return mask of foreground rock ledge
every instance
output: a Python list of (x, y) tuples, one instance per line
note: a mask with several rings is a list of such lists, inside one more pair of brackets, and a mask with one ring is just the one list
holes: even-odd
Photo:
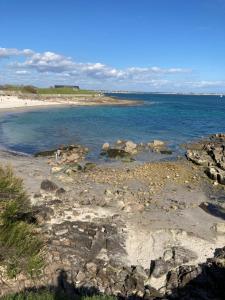
[[(31, 198), (42, 235), (46, 242), (46, 265), (41, 276), (31, 280), (22, 274), (15, 280), (8, 280), (2, 271), (0, 292), (4, 294), (36, 286), (58, 286), (70, 293), (83, 289), (87, 291), (97, 291), (107, 294), (138, 297), (148, 299), (201, 299), (204, 292), (204, 299), (220, 299), (223, 295), (223, 291), (220, 287), (220, 279), (224, 280), (223, 273), (224, 251), (223, 247), (225, 243), (223, 219), (215, 215), (218, 210), (222, 213), (219, 207), (211, 209), (212, 197), (218, 198), (217, 189), (208, 195), (203, 187), (208, 183), (206, 176), (199, 167), (187, 161), (151, 163), (138, 166), (131, 164), (119, 167), (97, 166), (84, 172), (74, 172), (70, 174), (49, 172), (50, 168), (42, 158), (10, 157), (11, 161), (17, 171), (23, 175), (26, 184), (33, 196)], [(205, 290), (205, 281), (209, 285), (209, 290)], [(30, 170), (23, 167), (30, 164)]]

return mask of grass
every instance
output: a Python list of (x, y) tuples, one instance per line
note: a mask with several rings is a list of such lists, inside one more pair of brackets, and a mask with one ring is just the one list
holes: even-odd
[(35, 232), (35, 225), (30, 223), (31, 217), (31, 213), (29, 200), (24, 190), (22, 180), (13, 175), (11, 167), (4, 167), (0, 166), (0, 212), (1, 210), (0, 219), (0, 265), (5, 266), (7, 270), (7, 273), (10, 278), (16, 277), (16, 275), (22, 272), (33, 276), (38, 274), (43, 266), (43, 259), (41, 253), (41, 251), (43, 244), (40, 238)]
[(75, 295), (72, 299), (71, 297), (67, 297), (64, 293), (56, 294), (52, 292), (52, 293), (46, 290), (45, 291), (39, 292), (27, 292), (11, 295), (10, 295), (0, 298), (0, 300), (73, 300), (77, 299), (82, 300), (116, 300), (116, 297), (100, 295), (90, 296), (77, 296)]
[(51, 94), (58, 95), (56, 94), (65, 95), (77, 95), (84, 94), (93, 95), (97, 94), (97, 92), (89, 90), (81, 89), (77, 90), (73, 90), (73, 88), (66, 87), (64, 88), (56, 88), (52, 87), (46, 88), (39, 88), (32, 86), (26, 85), (28, 86), (12, 85), (3, 85), (5, 86), (0, 86), (0, 89), (7, 91), (11, 91), (25, 93), (33, 94), (46, 95)]
[(64, 87), (66, 88), (38, 88), (37, 91), (38, 94), (66, 94), (64, 95), (72, 94), (76, 95), (83, 94), (94, 95), (97, 93), (94, 91), (81, 89), (77, 90), (74, 90), (71, 88)]
[(37, 88), (33, 86), (25, 85), (27, 86), (7, 85), (3, 85), (5, 86), (0, 86), (0, 89), (7, 91), (11, 91), (25, 93), (33, 94), (37, 94)]

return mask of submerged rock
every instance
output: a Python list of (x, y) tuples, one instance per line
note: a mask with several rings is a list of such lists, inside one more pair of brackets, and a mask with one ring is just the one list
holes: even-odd
[(130, 153), (129, 153), (122, 149), (111, 148), (109, 149), (108, 150), (101, 153), (102, 155), (106, 155), (108, 158), (119, 159), (130, 158)]

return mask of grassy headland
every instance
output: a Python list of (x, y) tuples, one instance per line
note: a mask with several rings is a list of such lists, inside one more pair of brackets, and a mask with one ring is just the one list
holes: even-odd
[(98, 93), (95, 91), (82, 89), (76, 90), (71, 87), (72, 88), (68, 87), (54, 88), (56, 87), (39, 88), (34, 86), (26, 85), (3, 85), (5, 86), (1, 86), (0, 89), (4, 91), (15, 92), (26, 94), (29, 93), (29, 94), (46, 95), (91, 95), (95, 95)]

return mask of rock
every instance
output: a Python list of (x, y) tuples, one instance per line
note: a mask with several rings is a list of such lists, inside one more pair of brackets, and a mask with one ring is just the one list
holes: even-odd
[(164, 257), (162, 258), (157, 259), (151, 262), (151, 264), (150, 271), (151, 269), (150, 275), (156, 278), (158, 278), (166, 274), (170, 270), (174, 268), (190, 261), (196, 260), (197, 256), (193, 251), (186, 249), (182, 247), (174, 246), (164, 252)]
[[(83, 160), (88, 151), (88, 149), (82, 146), (78, 145), (69, 145), (67, 146), (62, 146), (57, 149), (47, 151), (43, 151), (35, 154), (35, 157), (44, 156), (46, 156), (54, 159), (50, 160), (50, 164), (56, 163), (59, 165), (67, 163), (76, 162)], [(55, 170), (57, 173), (57, 169), (53, 169), (53, 173)], [(58, 151), (59, 153), (60, 154), (56, 155)]]
[(108, 149), (105, 153), (101, 153), (104, 155), (105, 155), (109, 158), (117, 159), (128, 158), (130, 157), (130, 153), (126, 152), (125, 150), (113, 148)]
[(172, 151), (168, 149), (167, 148), (165, 142), (158, 140), (154, 140), (146, 145), (154, 152), (158, 152), (162, 154), (172, 154)]
[(64, 235), (68, 233), (68, 229), (63, 229), (61, 230), (57, 231), (56, 230), (55, 235), (58, 236)]
[(104, 143), (102, 147), (103, 152), (104, 151), (106, 151), (110, 148), (110, 144), (108, 143)]
[(136, 144), (131, 141), (127, 141), (125, 144), (125, 146), (124, 150), (129, 153), (132, 154), (136, 154), (137, 152), (137, 144)]
[(165, 145), (165, 142), (164, 142), (160, 140), (153, 140), (152, 145), (155, 147), (161, 147)]
[(60, 196), (66, 193), (65, 189), (61, 188), (60, 188), (56, 190), (56, 196)]
[(86, 266), (87, 271), (91, 273), (96, 274), (97, 272), (98, 267), (97, 266), (95, 263), (91, 262), (89, 263), (87, 263)]
[(76, 281), (79, 282), (80, 282), (84, 281), (86, 277), (85, 273), (84, 273), (81, 271), (79, 271), (76, 277)]
[(216, 232), (221, 233), (223, 233), (224, 235), (225, 231), (225, 222), (220, 222), (215, 224), (215, 228)]
[(166, 261), (170, 261), (173, 257), (173, 252), (171, 248), (169, 249), (168, 249), (164, 252), (163, 257), (164, 260)]
[(124, 157), (121, 161), (124, 163), (129, 163), (134, 161), (136, 160), (132, 157)]
[(46, 192), (52, 192), (56, 191), (59, 187), (53, 182), (47, 179), (45, 181), (44, 179), (41, 183), (41, 190), (45, 191)]
[(67, 155), (66, 160), (68, 162), (76, 162), (80, 159), (80, 155), (77, 153), (73, 153), (69, 155)]
[(166, 155), (171, 155), (174, 153), (170, 150), (160, 150), (160, 153)]
[(225, 185), (225, 171), (224, 171), (221, 169), (217, 167), (210, 167), (205, 170), (206, 175), (210, 178), (210, 179), (218, 181), (220, 184)]
[(97, 165), (94, 163), (89, 162), (85, 164), (83, 168), (84, 171), (90, 171), (94, 169), (94, 167), (95, 169)]
[(150, 271), (150, 276), (152, 276), (156, 278), (158, 278), (166, 274), (167, 274), (168, 270), (169, 270), (169, 266), (168, 262), (167, 262), (161, 258), (156, 260), (155, 260), (151, 262), (151, 268), (150, 266), (151, 273)]
[(52, 166), (51, 172), (54, 174), (61, 172), (63, 169), (63, 167), (58, 166), (54, 166), (53, 168)]
[(49, 221), (52, 217), (54, 214), (54, 210), (52, 208), (42, 205), (44, 206), (40, 206), (34, 207), (33, 208), (32, 212), (38, 224), (42, 224), (46, 221)]
[(83, 170), (83, 169), (81, 165), (77, 163), (72, 163), (74, 164), (67, 164), (64, 169), (64, 173), (68, 175), (72, 175), (75, 171), (75, 173)]
[(212, 160), (204, 150), (187, 150), (186, 155), (187, 159), (198, 165), (203, 166), (208, 166), (212, 163), (214, 162)]

